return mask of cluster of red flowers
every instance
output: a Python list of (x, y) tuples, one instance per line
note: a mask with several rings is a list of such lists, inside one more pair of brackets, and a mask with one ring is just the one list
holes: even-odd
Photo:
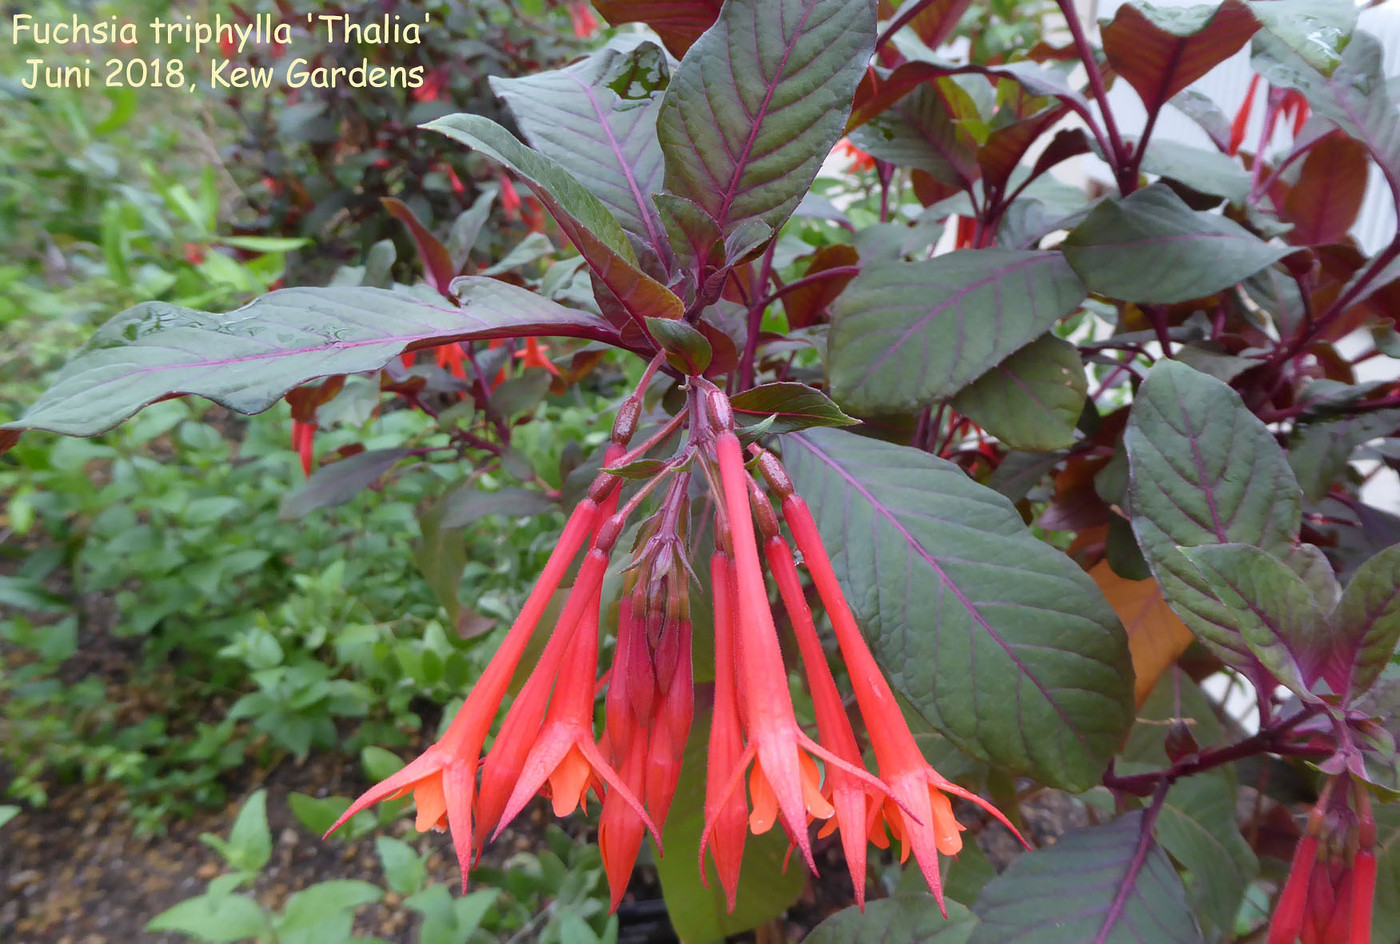
[(1267, 944), (1369, 944), (1372, 940), (1372, 916), (1377, 874), (1376, 827), (1366, 786), (1344, 774), (1329, 782), (1309, 816), (1307, 828), (1295, 851), (1288, 878), (1270, 924)]
[[(690, 490), (696, 471), (708, 486), (714, 512), (713, 592), (715, 677), (700, 866), (708, 849), (732, 910), (746, 836), (780, 825), (814, 871), (809, 825), (822, 819), (822, 836), (838, 829), (858, 900), (863, 906), (867, 843), (887, 848), (890, 835), (912, 854), (942, 906), (938, 854), (955, 855), (963, 843), (948, 795), (970, 799), (1015, 831), (992, 805), (942, 777), (926, 762), (847, 605), (811, 514), (775, 457), (752, 445), (753, 464), (772, 497), (750, 475), (726, 395), (702, 379), (690, 377), (690, 405), (638, 448), (626, 449), (642, 411), (639, 394), (623, 402), (605, 458), (608, 469), (626, 467), (689, 423), (685, 445), (642, 483), (619, 510), (621, 477), (605, 472), (570, 516), (558, 544), (505, 640), (441, 739), (412, 763), (357, 798), (333, 828), (372, 804), (413, 792), (419, 830), (448, 826), (465, 879), (476, 851), (505, 827), (537, 792), (547, 796), (560, 817), (584, 805), (590, 790), (603, 798), (598, 836), (615, 908), (620, 901), (647, 830), (659, 841), (679, 778), (695, 704), (689, 603)], [(626, 522), (652, 494), (660, 494), (654, 513), (641, 523), (625, 576), (601, 739), (594, 736), (603, 576)], [(817, 635), (794, 556), (778, 522), (780, 512), (831, 622), (879, 773), (866, 771), (856, 733)], [(489, 751), (482, 756), (490, 729), (546, 604), (581, 549), (584, 556), (561, 616), (532, 674), (508, 710)], [(810, 737), (797, 721), (761, 562), (761, 548), (795, 633), (815, 709), (818, 737)]]

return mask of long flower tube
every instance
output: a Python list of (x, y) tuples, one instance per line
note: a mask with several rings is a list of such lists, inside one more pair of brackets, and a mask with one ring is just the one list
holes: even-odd
[(755, 832), (763, 832), (776, 814), (797, 846), (811, 870), (816, 871), (807, 830), (807, 814), (824, 820), (835, 811), (821, 794), (814, 754), (883, 792), (885, 787), (867, 772), (851, 764), (814, 742), (796, 723), (776, 631), (769, 608), (754, 535), (746, 473), (738, 440), (731, 428), (725, 428), (714, 437), (714, 448), (734, 547), (736, 607), (739, 614), (737, 638), (742, 655), (738, 674), (745, 693), (745, 727), (748, 743), (743, 760), (752, 755), (754, 765), (750, 785), (754, 808), (750, 821)]
[[(780, 535), (775, 534), (765, 540), (765, 554), (785, 608), (789, 614), (802, 658), (813, 702), (821, 744), (854, 766), (862, 763), (855, 735), (818, 637), (810, 609), (803, 594), (795, 561), (790, 548)], [(828, 772), (828, 791), (835, 814), (820, 834), (839, 827), (843, 850), (851, 877), (857, 905), (863, 911), (865, 900), (865, 880), (869, 811), (884, 798), (844, 770), (833, 766)]]
[(892, 691), (866, 645), (838, 583), (814, 521), (804, 501), (794, 492), (781, 467), (765, 452), (759, 466), (782, 499), (782, 511), (832, 623), (876, 757), (882, 780), (889, 786), (891, 802), (886, 802), (881, 813), (890, 830), (902, 843), (905, 857), (911, 850), (942, 911), (943, 900), (937, 855), (956, 855), (962, 847), (961, 826), (952, 813), (949, 794), (970, 800), (992, 815), (1029, 847), (1025, 840), (1007, 818), (990, 803), (939, 775), (925, 760), (906, 723)]
[(442, 737), (415, 760), (390, 777), (370, 788), (352, 803), (326, 833), (327, 837), (353, 816), (375, 803), (413, 793), (418, 809), (417, 825), (421, 830), (446, 824), (450, 830), (465, 889), (472, 856), (472, 811), (476, 771), (484, 741), (534, 629), (573, 558), (601, 517), (599, 498), (591, 494), (572, 513), (542, 573), (503, 642)]
[(748, 811), (742, 790), (734, 790), (730, 784), (732, 771), (740, 769), (745, 754), (744, 741), (736, 695), (737, 669), (734, 642), (737, 635), (738, 614), (735, 605), (734, 561), (723, 549), (717, 549), (711, 560), (715, 633), (715, 683), (706, 772), (705, 823), (699, 847), (699, 864), (703, 880), (705, 876), (705, 853), (708, 846), (731, 913), (735, 906), (739, 874), (746, 840)]
[[(476, 842), (481, 845), (507, 821), (504, 815), (510, 796), (521, 776), (524, 764), (544, 721), (550, 696), (565, 660), (574, 625), (583, 615), (589, 601), (576, 594), (584, 576), (581, 569), (575, 588), (534, 670), (508, 711), (493, 746), (483, 763), (477, 805)], [(615, 513), (620, 491), (615, 489), (603, 500), (598, 517), (600, 523), (609, 519)], [(605, 452), (605, 465), (617, 460), (625, 450), (620, 444), (612, 443)], [(596, 549), (597, 536), (595, 527), (589, 549)]]

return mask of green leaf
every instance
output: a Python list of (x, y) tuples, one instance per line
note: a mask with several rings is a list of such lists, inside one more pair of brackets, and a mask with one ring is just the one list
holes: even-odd
[(1353, 649), (1349, 694), (1355, 696), (1370, 689), (1393, 658), (1400, 635), (1400, 545), (1393, 545), (1372, 557), (1359, 567), (1344, 591), (1333, 620), (1341, 636)]
[(1066, 556), (1035, 538), (1009, 500), (969, 479), (958, 467), (915, 449), (887, 444), (837, 430), (813, 430), (784, 439), (783, 457), (797, 489), (810, 505), (843, 587), (894, 687), (959, 748), (977, 757), (1066, 789), (1086, 789), (1096, 782), (1132, 720), (1132, 673), (1124, 629), (1090, 578)]
[(338, 912), (348, 911), (363, 905), (378, 901), (383, 898), (383, 891), (377, 886), (365, 881), (340, 879), (316, 883), (290, 897), (278, 925), (279, 935), (291, 931), (319, 929)]
[(42, 429), (84, 437), (106, 431), (155, 401), (183, 394), (201, 395), (237, 412), (249, 414), (266, 410), (291, 389), (313, 378), (377, 370), (404, 351), (453, 341), (527, 335), (571, 336), (616, 343), (617, 331), (595, 315), (565, 308), (526, 290), (492, 279), (460, 279), (455, 284), (463, 308), (453, 309), (426, 303), (410, 294), (360, 287), (286, 289), (272, 292), (229, 314), (213, 314), (156, 301), (136, 306), (107, 321), (57, 375), (52, 385), (20, 419), (3, 425), (0, 430)]
[(636, 255), (622, 227), (601, 202), (557, 162), (521, 144), (513, 135), (491, 120), (478, 115), (458, 114), (440, 118), (423, 126), (476, 149), (519, 175), (530, 187), (603, 284), (636, 322), (646, 317), (679, 318), (683, 305), (669, 290), (639, 268)]
[(1334, 482), (1341, 478), (1356, 447), (1372, 439), (1388, 435), (1400, 427), (1400, 410), (1389, 409), (1300, 422), (1291, 433), (1289, 440), (1289, 461), (1306, 496), (1315, 502), (1323, 499)]
[(665, 190), (696, 203), (726, 237), (740, 221), (757, 218), (776, 231), (806, 194), (819, 168), (841, 134), (857, 83), (869, 64), (875, 37), (875, 3), (865, 0), (727, 0), (715, 24), (690, 47), (673, 76), (658, 118), (658, 133), (665, 156)]
[(306, 794), (294, 792), (288, 795), (289, 808), (300, 823), (316, 836), (323, 836), (350, 804), (350, 798), (335, 796), (316, 798)]
[(1342, 60), (1342, 53), (1350, 41), (1357, 22), (1358, 10), (1356, 4), (1336, 2), (1329, 0), (1248, 0), (1250, 10), (1266, 31), (1325, 76), (1331, 76)]
[(0, 828), (16, 817), (21, 811), (21, 807), (14, 805), (0, 805)]
[(679, 371), (688, 376), (703, 374), (710, 364), (712, 357), (712, 348), (701, 332), (683, 320), (647, 318), (647, 328), (666, 353), (668, 362)]
[(665, 261), (670, 255), (665, 234), (650, 197), (662, 186), (662, 154), (655, 131), (661, 96), (670, 81), (666, 54), (654, 43), (642, 42), (626, 49), (615, 40), (613, 44), (567, 67), (516, 78), (490, 77), (491, 89), (504, 100), (529, 144), (561, 167), (598, 198), (639, 248), (643, 247), (658, 260)]
[(1326, 76), (1292, 49), (1282, 37), (1263, 32), (1255, 41), (1251, 66), (1273, 85), (1302, 91), (1314, 112), (1334, 122), (1348, 135), (1364, 144), (1393, 187), (1400, 183), (1400, 116), (1387, 89), (1383, 47), (1377, 38), (1362, 30), (1352, 36), (1333, 71)]
[(978, 142), (961, 122), (968, 118), (977, 118), (977, 111), (966, 91), (950, 77), (944, 77), (918, 86), (896, 104), (850, 133), (850, 143), (875, 157), (898, 166), (925, 171), (941, 184), (959, 189), (968, 189), (979, 176), (979, 157)]
[(964, 906), (955, 901), (947, 900), (948, 917), (944, 919), (932, 895), (898, 894), (892, 897), (870, 902), (863, 913), (853, 906), (836, 913), (814, 928), (804, 940), (809, 944), (846, 944), (857, 941), (877, 941), (881, 944), (965, 944), (977, 923), (977, 918)]
[(1293, 251), (1291, 247), (1270, 245), (1223, 216), (1191, 210), (1169, 187), (1159, 182), (1124, 197), (1104, 199), (1066, 238), (1061, 247), (1066, 258), (1092, 291), (1119, 300), (1142, 303), (1173, 303), (1208, 296), (1239, 282)]
[(1226, 607), (1233, 627), (1260, 663), (1271, 672), (1277, 680), (1305, 699), (1313, 700), (1308, 683), (1328, 657), (1332, 642), (1326, 628), (1326, 614), (1317, 610), (1312, 592), (1294, 571), (1268, 552), (1250, 545), (1227, 543), (1181, 548), (1181, 553), (1197, 568), (1216, 598)]
[(376, 848), (380, 857), (387, 883), (391, 890), (401, 895), (407, 896), (418, 892), (427, 880), (427, 870), (424, 861), (414, 849), (401, 840), (386, 836), (381, 836), (376, 839)]
[(832, 427), (854, 425), (860, 421), (846, 415), (836, 404), (818, 390), (804, 384), (793, 382), (776, 382), (758, 386), (734, 395), (730, 400), (736, 419), (745, 424), (776, 418), (766, 432), (774, 435), (795, 432), (814, 427)]
[(1187, 899), (1196, 913), (1206, 918), (1220, 932), (1230, 934), (1245, 890), (1258, 874), (1258, 859), (1240, 832), (1236, 816), (1236, 787), (1232, 776), (1222, 770), (1181, 779), (1169, 791), (1156, 825), (1157, 837), (1163, 848), (1188, 871)]
[(909, 412), (951, 396), (1018, 349), (1045, 333), (1058, 319), (1074, 311), (1086, 295), (1083, 284), (1058, 252), (989, 249), (955, 251), (927, 261), (876, 263), (864, 268), (832, 307), (833, 321), (828, 343), (828, 368), (833, 396), (841, 405), (858, 413)]
[(487, 492), (475, 488), (472, 482), (465, 486), (454, 490), (444, 500), (442, 518), (438, 527), (449, 529), (463, 528), (489, 515), (499, 515), (510, 518), (529, 517), (557, 511), (559, 506), (540, 491), (521, 488), (505, 488)]
[[(708, 944), (759, 926), (784, 913), (806, 886), (807, 874), (799, 856), (784, 869), (789, 843), (780, 829), (746, 837), (735, 909), (730, 913), (713, 862), (706, 856), (704, 882), (697, 868), (700, 835), (704, 822), (705, 777), (701, 774), (681, 777), (663, 831), (664, 856), (657, 860), (656, 867), (669, 918), (678, 938), (694, 944)], [(704, 771), (707, 756), (710, 722), (707, 712), (696, 716), (684, 754), (683, 770)]]
[(476, 891), (455, 900), (444, 885), (430, 885), (404, 901), (406, 906), (423, 914), (424, 918), (418, 932), (418, 944), (467, 944), (483, 920), (500, 896), (500, 890), (488, 888)]
[(387, 779), (403, 767), (405, 763), (399, 756), (388, 750), (374, 745), (368, 745), (362, 749), (360, 754), (362, 767), (365, 775), (369, 780), (377, 782)]
[(283, 497), (279, 510), (279, 518), (284, 521), (299, 519), (317, 509), (345, 504), (387, 472), (403, 458), (412, 454), (412, 450), (397, 448), (361, 452), (321, 467), (303, 484)]
[(263, 868), (270, 859), (272, 848), (266, 812), (266, 789), (259, 789), (248, 797), (235, 820), (227, 840), (207, 833), (200, 836), (201, 840), (217, 850), (234, 869), (246, 872), (256, 872)]
[[(1162, 944), (1202, 944), (1203, 938), (1195, 917), (1188, 907), (1182, 883), (1165, 854), (1149, 838), (1140, 870), (1133, 872), (1140, 853), (1143, 812), (1135, 811), (1104, 825), (1074, 831), (1061, 837), (1054, 845), (1019, 857), (996, 879), (987, 885), (973, 909), (981, 921), (968, 944)], [(1121, 908), (1114, 908), (1121, 895)]]
[(1229, 543), (1250, 544), (1281, 558), (1289, 553), (1301, 523), (1301, 496), (1284, 454), (1267, 427), (1245, 408), (1238, 394), (1222, 382), (1167, 358), (1155, 364), (1134, 401), (1124, 439), (1130, 466), (1129, 492), (1134, 533), (1167, 602), (1194, 634), (1231, 665), (1248, 671), (1258, 663), (1234, 628), (1233, 619), (1203, 577), (1177, 548)]
[(1013, 354), (960, 392), (951, 402), (952, 406), (994, 435), (1010, 448), (1033, 451), (1050, 451), (1071, 445), (1087, 392), (1087, 381), (1078, 350), (1074, 345), (1051, 334), (1047, 334)]
[(442, 524), (445, 514), (445, 500), (439, 500), (420, 510), (417, 517), (421, 537), (412, 546), (412, 558), (451, 620), (455, 623), (461, 610), (459, 587), (466, 564), (466, 546), (459, 528), (446, 527)]
[(188, 935), (213, 944), (243, 941), (261, 936), (268, 928), (262, 909), (253, 899), (242, 895), (203, 895), (180, 902), (147, 922), (146, 930), (152, 932), (174, 932)]
[(1151, 139), (1140, 166), (1142, 171), (1178, 181), (1202, 193), (1221, 196), (1236, 204), (1242, 204), (1247, 196), (1251, 185), (1251, 176), (1237, 160), (1226, 155), (1217, 150), (1200, 148), (1167, 139)]

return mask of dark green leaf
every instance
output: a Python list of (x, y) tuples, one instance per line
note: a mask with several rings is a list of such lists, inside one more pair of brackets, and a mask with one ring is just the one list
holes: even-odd
[(1225, 543), (1183, 548), (1179, 550), (1197, 569), (1218, 601), (1226, 607), (1232, 627), (1256, 657), (1277, 680), (1304, 698), (1311, 698), (1307, 679), (1318, 669), (1330, 650), (1330, 639), (1326, 629), (1326, 614), (1317, 610), (1311, 590), (1295, 572), (1268, 552), (1250, 545)]
[(1235, 917), (1246, 888), (1258, 873), (1258, 859), (1241, 834), (1236, 817), (1236, 789), (1233, 777), (1227, 772), (1218, 770), (1180, 780), (1170, 789), (1156, 825), (1157, 837), (1163, 848), (1188, 871), (1187, 898), (1196, 913), (1206, 918), (1218, 931), (1227, 935), (1233, 931)]
[(378, 479), (404, 457), (412, 454), (412, 450), (400, 448), (364, 451), (334, 462), (319, 469), (297, 489), (284, 496), (279, 509), (280, 520), (296, 520), (319, 508), (332, 507), (348, 502)]
[(854, 905), (833, 915), (814, 928), (804, 940), (810, 944), (849, 944), (857, 941), (884, 944), (965, 944), (977, 922), (976, 917), (964, 906), (955, 901), (947, 900), (948, 917), (944, 918), (931, 895), (905, 895), (869, 902), (863, 914)]
[(669, 81), (669, 66), (664, 52), (651, 42), (642, 42), (627, 49), (617, 44), (598, 51), (567, 67), (516, 78), (490, 77), (491, 89), (505, 101), (528, 142), (542, 154), (554, 160), (599, 199), (639, 247), (645, 247), (658, 261), (668, 260), (669, 248), (650, 196), (662, 185), (662, 154), (656, 135), (656, 120), (662, 94)]
[(157, 302), (138, 305), (112, 318), (60, 372), (51, 386), (20, 420), (5, 424), (4, 429), (44, 429), (70, 435), (90, 436), (108, 430), (154, 401), (184, 394), (204, 396), (240, 413), (264, 411), (294, 387), (314, 378), (376, 370), (404, 351), (455, 341), (526, 335), (571, 336), (616, 343), (616, 330), (595, 315), (565, 308), (528, 291), (493, 279), (459, 279), (454, 286), (463, 306), (459, 309), (425, 303), (411, 294), (360, 287), (287, 289), (273, 292), (227, 314), (214, 314)]
[(488, 515), (501, 515), (507, 517), (530, 517), (558, 510), (558, 505), (539, 491), (521, 488), (505, 488), (494, 491), (481, 491), (470, 485), (453, 490), (444, 500), (442, 518), (438, 526), (450, 529), (461, 528), (473, 523)]
[(461, 529), (442, 526), (442, 521), (445, 513), (444, 502), (439, 501), (421, 510), (418, 515), (421, 538), (413, 544), (413, 558), (438, 600), (454, 623), (458, 618), (461, 606), (459, 586), (466, 563), (466, 551)]
[(548, 393), (551, 385), (551, 376), (546, 370), (528, 370), (518, 376), (509, 378), (493, 389), (491, 399), (491, 408), (497, 415), (508, 418), (534, 412)]
[(784, 460), (796, 486), (809, 502), (847, 596), (894, 685), (931, 722), (967, 753), (1068, 789), (1084, 789), (1096, 782), (1132, 719), (1132, 672), (1123, 628), (1089, 577), (1067, 557), (1033, 537), (1010, 501), (971, 480), (956, 466), (918, 450), (883, 443), (836, 430), (813, 430), (784, 439)]
[(1243, 203), (1250, 189), (1251, 176), (1238, 161), (1216, 150), (1200, 148), (1165, 139), (1152, 139), (1140, 165), (1142, 171), (1178, 181), (1202, 193), (1221, 196), (1233, 203)]
[(1377, 825), (1377, 869), (1376, 890), (1373, 917), (1372, 940), (1381, 942), (1400, 940), (1400, 804), (1375, 805), (1374, 814)]
[(1074, 345), (1051, 334), (1047, 334), (1013, 354), (962, 391), (950, 403), (1012, 449), (1049, 451), (1070, 445), (1087, 395), (1087, 382), (1078, 350)]
[(1355, 649), (1349, 690), (1352, 695), (1363, 693), (1374, 684), (1393, 657), (1400, 637), (1400, 544), (1384, 550), (1369, 559), (1358, 569), (1345, 590), (1335, 612), (1334, 621), (1342, 638)]
[(1069, 235), (1061, 246), (1066, 257), (1092, 291), (1114, 299), (1142, 303), (1173, 303), (1207, 296), (1237, 283), (1288, 254), (1291, 247), (1269, 245), (1235, 223), (1219, 215), (1193, 211), (1166, 184), (1157, 183), (1124, 197), (1103, 200)]
[(1130, 497), (1133, 525), (1139, 544), (1169, 604), (1193, 632), (1230, 664), (1247, 670), (1257, 661), (1234, 629), (1233, 619), (1204, 579), (1178, 548), (1227, 543), (1251, 544), (1279, 557), (1290, 553), (1301, 521), (1301, 496), (1283, 452), (1265, 425), (1245, 408), (1238, 394), (1220, 381), (1169, 359), (1158, 360), (1134, 401), (1124, 440), (1130, 462)]
[(401, 840), (386, 836), (379, 836), (376, 840), (376, 848), (381, 860), (386, 881), (390, 889), (398, 894), (406, 896), (414, 894), (422, 888), (427, 879), (427, 871), (424, 861), (414, 849)]
[(951, 396), (1018, 349), (1045, 333), (1058, 319), (1074, 311), (1085, 296), (1084, 286), (1058, 252), (989, 249), (956, 251), (927, 261), (878, 263), (866, 266), (832, 307), (833, 321), (828, 343), (828, 366), (833, 397), (844, 406), (859, 413), (909, 412)]
[(686, 53), (666, 92), (658, 122), (658, 134), (666, 156), (665, 189), (699, 205), (725, 236), (742, 220), (759, 219), (776, 231), (808, 190), (820, 166), (841, 133), (857, 83), (869, 63), (875, 36), (875, 3), (860, 0), (728, 0), (715, 23)]
[(777, 417), (767, 431), (773, 435), (797, 432), (807, 428), (856, 425), (859, 421), (846, 415), (835, 403), (819, 391), (804, 384), (793, 382), (778, 382), (761, 385), (731, 397), (733, 411), (740, 422), (751, 423), (771, 417)]
[(700, 375), (708, 368), (712, 357), (712, 348), (702, 333), (688, 323), (679, 319), (647, 318), (648, 329), (667, 354), (668, 363), (686, 375)]
[(646, 317), (678, 318), (684, 309), (678, 298), (639, 268), (637, 257), (623, 229), (606, 207), (565, 169), (551, 159), (521, 144), (505, 129), (483, 116), (460, 114), (440, 118), (423, 126), (474, 148), (507, 167), (524, 179), (591, 267), (598, 278), (636, 322)]
[(622, 466), (609, 467), (603, 468), (604, 472), (624, 478), (643, 480), (655, 477), (667, 464), (664, 460), (643, 458)]
[(1301, 422), (1294, 429), (1289, 440), (1289, 461), (1306, 496), (1315, 502), (1324, 498), (1332, 484), (1341, 478), (1356, 447), (1370, 440), (1392, 434), (1400, 427), (1400, 409), (1388, 409)]
[[(1148, 839), (1145, 861), (1137, 862), (1143, 815), (1140, 811), (1127, 814), (1105, 825), (1086, 828), (1062, 836), (1054, 845), (1019, 857), (995, 880), (988, 884), (973, 910), (981, 920), (968, 944), (1191, 944), (1202, 944), (1202, 933), (1187, 904), (1181, 881), (1164, 852)], [(1121, 909), (1114, 908), (1121, 895)]]

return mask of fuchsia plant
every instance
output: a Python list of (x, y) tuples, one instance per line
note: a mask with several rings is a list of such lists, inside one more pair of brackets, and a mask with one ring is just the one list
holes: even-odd
[[(316, 411), (352, 373), (379, 378), (382, 408), (427, 410), (464, 466), (506, 470), (527, 411), (509, 409), (503, 381), (533, 373), (560, 394), (587, 378), (609, 349), (638, 360), (586, 489), (514, 623), (440, 739), (345, 812), (412, 793), (419, 829), (448, 828), (465, 881), (483, 846), (541, 793), (561, 816), (601, 799), (597, 838), (617, 908), (648, 833), (680, 935), (703, 940), (759, 924), (784, 910), (800, 888), (771, 866), (796, 849), (791, 878), (840, 843), (857, 909), (834, 916), (811, 940), (921, 940), (947, 931), (975, 944), (1150, 941), (1391, 942), (1400, 937), (1400, 770), (1394, 741), (1400, 710), (1400, 523), (1364, 486), (1400, 466), (1400, 385), (1358, 378), (1359, 365), (1399, 358), (1400, 236), (1370, 257), (1349, 234), (1374, 165), (1400, 207), (1400, 117), (1382, 74), (1380, 48), (1343, 2), (1239, 0), (1166, 11), (1130, 2), (1102, 25), (1099, 51), (1066, 1), (1067, 46), (1011, 50), (992, 61), (946, 61), (932, 51), (985, 14), (967, 0), (912, 0), (898, 8), (846, 0), (609, 1), (595, 6), (609, 23), (647, 22), (664, 45), (628, 33), (564, 69), (493, 82), (525, 141), (480, 115), (454, 115), (429, 124), (526, 186), (580, 259), (537, 281), (460, 262), (404, 208), (431, 287), (284, 289), (222, 316), (152, 302), (115, 316), (2, 438), (33, 428), (92, 436), (164, 397), (195, 394), (248, 413), (293, 400), (296, 444), (310, 470)], [(1262, 136), (1191, 91), (1190, 84), (1249, 42), (1266, 108)], [(1046, 843), (1026, 814), (1049, 788), (1074, 796), (1087, 824)], [(1107, 162), (1115, 189), (1092, 199), (1048, 175), (1060, 162), (1092, 152)], [(1244, 731), (1197, 684), (1212, 674), (1252, 687), (1259, 729)], [(934, 896), (884, 893), (871, 868), (895, 840)], [(995, 876), (969, 837), (1004, 827), (1030, 847)], [(1168, 106), (1198, 121), (1215, 149), (1189, 149), (1152, 134)], [(811, 188), (837, 143), (855, 162), (839, 208)], [(1149, 116), (1140, 136), (1126, 137), (1105, 95), (1112, 82), (1130, 85)], [(410, 451), (317, 470), (370, 483)], [(544, 639), (548, 602), (571, 580), (563, 610)], [(514, 698), (510, 684), (531, 651), (540, 652)], [(1293, 144), (1271, 149), (1281, 118), (1292, 124)], [(934, 254), (944, 227), (956, 227), (953, 251)]]

